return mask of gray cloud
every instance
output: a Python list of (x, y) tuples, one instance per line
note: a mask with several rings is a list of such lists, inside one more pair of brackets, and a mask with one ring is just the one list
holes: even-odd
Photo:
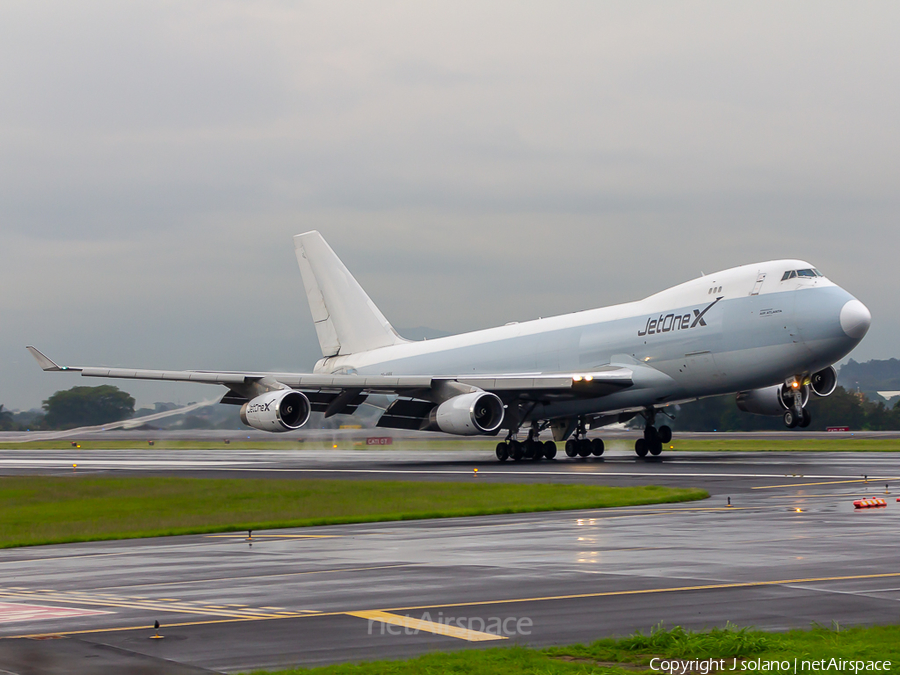
[[(39, 373), (22, 347), (32, 341), (64, 361), (179, 368), (310, 368), (318, 353), (289, 239), (294, 233), (319, 228), (395, 325), (464, 330), (634, 299), (707, 271), (774, 257), (805, 257), (871, 306), (875, 324), (854, 358), (896, 356), (897, 235), (900, 67), (894, 31), (900, 9), (890, 4), (793, 3), (638, 5), (631, 3), (203, 3), (9, 3), (0, 30), (0, 295), (0, 403), (28, 408), (73, 380)], [(201, 400), (205, 390), (128, 384), (140, 400)]]

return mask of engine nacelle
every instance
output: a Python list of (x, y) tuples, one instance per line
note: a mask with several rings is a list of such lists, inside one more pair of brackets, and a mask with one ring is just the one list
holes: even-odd
[(472, 392), (472, 393), (455, 396), (436, 407), (431, 414), (432, 425), (444, 432), (459, 435), (470, 435), (489, 434), (499, 429), (504, 417), (504, 407), (500, 398), (494, 394), (486, 392)]
[(837, 385), (837, 374), (834, 367), (830, 366), (813, 374), (810, 379), (810, 387), (815, 395), (821, 397), (826, 397), (833, 393)]
[(248, 426), (261, 430), (271, 432), (283, 432), (298, 429), (304, 425), (309, 419), (311, 408), (308, 398), (301, 392), (294, 390), (287, 389), (268, 392), (253, 399), (241, 406), (240, 415), (241, 421)]
[[(779, 383), (770, 387), (742, 392), (737, 395), (736, 401), (738, 408), (745, 412), (759, 415), (780, 416), (793, 405), (793, 394), (791, 388)], [(802, 385), (801, 390), (802, 405), (805, 407), (809, 399), (809, 388)]]

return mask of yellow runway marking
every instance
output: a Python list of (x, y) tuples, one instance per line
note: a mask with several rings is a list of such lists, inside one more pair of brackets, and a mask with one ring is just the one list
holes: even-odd
[(281, 577), (289, 577), (340, 572), (360, 572), (413, 566), (415, 563), (402, 563), (398, 564), (351, 568), (334, 568), (322, 570), (310, 570), (299, 572), (280, 573), (230, 577), (221, 577), (183, 581), (164, 582), (141, 584), (131, 584), (119, 586), (105, 587), (111, 589), (156, 588), (166, 586), (183, 586), (195, 584), (215, 582), (219, 583), (229, 581), (245, 581), (251, 579), (271, 579)]
[(856, 479), (815, 482), (775, 485), (750, 487), (752, 490), (769, 489), (792, 487), (803, 487), (817, 485), (844, 484), (851, 483), (874, 483), (873, 487), (877, 487), (877, 483), (884, 481), (889, 481), (900, 480), (900, 477), (871, 477), (867, 479)]
[(411, 618), (376, 610), (371, 611), (347, 612), (348, 615), (361, 618), (404, 627), (418, 631), (423, 631), (445, 636), (452, 637), (474, 642), (509, 639), (504, 636), (466, 629), (456, 626)]
[[(846, 581), (872, 579), (900, 578), (900, 572), (884, 573), (822, 577), (727, 583), (617, 591), (612, 591), (566, 595), (508, 599), (502, 599), (401, 607), (397, 607), (371, 611), (390, 612), (496, 605), (605, 597), (722, 589), (731, 589), (804, 584), (832, 581)], [(288, 618), (279, 614), (260, 614), (248, 616), (202, 621), (173, 623), (166, 624), (167, 628)], [(72, 635), (122, 631), (149, 630), (147, 624), (137, 626), (112, 627), (71, 631), (59, 631), (52, 633), (4, 636), (10, 638), (26, 638), (45, 637), (49, 635)], [(302, 610), (294, 614), (292, 618), (308, 618), (333, 616), (350, 614), (357, 615), (366, 610), (321, 612), (309, 615)]]
[(393, 612), (451, 607), (482, 606), (486, 605), (559, 600), (648, 594), (689, 591), (761, 587), (777, 585), (786, 585), (818, 582), (900, 577), (900, 572), (890, 573), (795, 579), (748, 582), (740, 582), (676, 587), (577, 594), (515, 599), (478, 601), (470, 602), (409, 607), (397, 607), (384, 610)]

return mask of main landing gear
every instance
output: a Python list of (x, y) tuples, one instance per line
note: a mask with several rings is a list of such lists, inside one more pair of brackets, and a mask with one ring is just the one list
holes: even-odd
[(526, 460), (539, 461), (543, 459), (555, 459), (557, 452), (556, 442), (550, 441), (540, 442), (539, 437), (540, 429), (537, 425), (533, 425), (528, 434), (528, 438), (522, 443), (514, 438), (516, 431), (511, 431), (505, 442), (498, 443), (496, 447), (496, 458), (502, 462), (510, 458), (516, 461)]
[(787, 428), (805, 428), (809, 426), (811, 422), (811, 414), (804, 408), (804, 394), (803, 389), (796, 380), (795, 385), (790, 391), (790, 396), (792, 400), (792, 404), (784, 414), (783, 419)]
[(669, 426), (663, 425), (658, 428), (654, 427), (655, 417), (655, 411), (651, 409), (643, 413), (646, 420), (646, 424), (643, 437), (636, 440), (635, 445), (635, 452), (638, 457), (646, 457), (648, 453), (653, 456), (658, 456), (662, 452), (663, 446), (671, 441), (672, 437), (672, 431)]
[(566, 441), (565, 446), (566, 455), (571, 458), (578, 457), (586, 458), (591, 455), (601, 456), (605, 450), (603, 440), (598, 438), (590, 439), (586, 439), (586, 428), (583, 419), (580, 419), (574, 433), (574, 437)]

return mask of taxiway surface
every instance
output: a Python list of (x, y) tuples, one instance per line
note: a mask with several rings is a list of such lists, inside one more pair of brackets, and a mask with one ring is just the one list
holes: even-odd
[[(900, 486), (900, 457), (892, 453), (677, 453), (655, 462), (636, 461), (625, 452), (591, 460), (496, 464), (480, 453), (326, 452), (304, 451), (78, 451), (79, 472), (224, 476), (253, 475), (594, 482), (616, 485), (646, 483), (703, 487), (713, 495), (708, 501), (686, 504), (254, 532), (252, 541), (234, 533), (0, 550), (0, 636), (0, 668), (19, 673), (45, 672), (54, 658), (64, 658), (69, 672), (103, 672), (97, 667), (109, 661), (141, 668), (153, 664), (164, 672), (233, 671), (412, 655), (432, 650), (512, 644), (563, 644), (647, 629), (659, 623), (697, 628), (733, 623), (775, 629), (810, 626), (810, 622), (852, 624), (896, 622), (900, 613), (900, 566), (895, 535), (900, 519), (894, 484)], [(71, 452), (0, 451), (0, 473), (71, 473)], [(886, 508), (857, 512), (850, 503), (858, 496), (880, 496), (890, 500)], [(44, 660), (44, 670), (28, 670), (36, 655)], [(164, 639), (150, 639), (157, 619)]]

